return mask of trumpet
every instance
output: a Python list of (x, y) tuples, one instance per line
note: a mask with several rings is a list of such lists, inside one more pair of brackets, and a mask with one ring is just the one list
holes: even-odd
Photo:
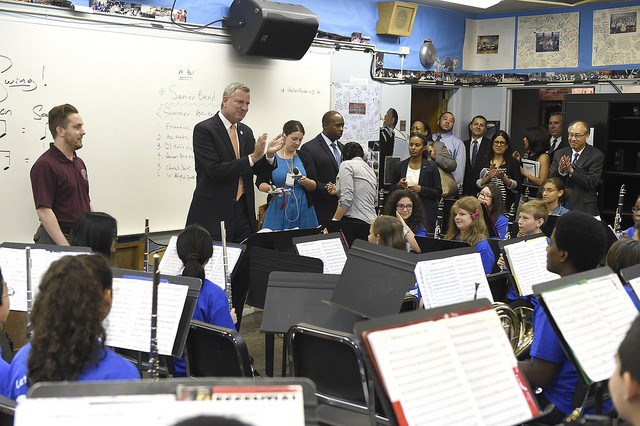
[(622, 235), (621, 223), (622, 221), (622, 212), (624, 201), (625, 195), (626, 193), (625, 184), (622, 184), (620, 188), (617, 208), (615, 214), (613, 230), (618, 239), (620, 239)]

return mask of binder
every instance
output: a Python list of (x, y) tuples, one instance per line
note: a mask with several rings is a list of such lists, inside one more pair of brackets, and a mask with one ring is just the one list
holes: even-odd
[(525, 422), (539, 415), (539, 408), (518, 364), (497, 314), (487, 298), (433, 309), (416, 311), (359, 322), (355, 326), (355, 333), (361, 340), (365, 349), (365, 360), (375, 374), (375, 384), (386, 412), (394, 415), (397, 425), (426, 424), (467, 425), (474, 424), (511, 425)]

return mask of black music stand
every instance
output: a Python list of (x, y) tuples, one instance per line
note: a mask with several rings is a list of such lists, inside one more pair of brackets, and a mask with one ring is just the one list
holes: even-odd
[(330, 303), (339, 306), (364, 317), (368, 318), (399, 313), (406, 293), (415, 283), (414, 269), (418, 258), (415, 254), (408, 253), (394, 248), (370, 243), (366, 241), (355, 241), (348, 254), (347, 261), (331, 299)]
[(638, 264), (633, 266), (625, 268), (620, 270), (619, 274), (622, 280), (628, 284), (630, 284), (630, 281), (639, 277), (640, 277), (640, 264)]
[(323, 262), (319, 259), (258, 247), (252, 247), (251, 251), (249, 273), (250, 278), (249, 291), (246, 302), (248, 305), (260, 308), (264, 308), (269, 274), (274, 271), (307, 272), (312, 272), (323, 273)]
[[(188, 286), (187, 296), (182, 311), (177, 329), (173, 347), (170, 355), (176, 357), (182, 356), (184, 350), (189, 328), (193, 315), (202, 284), (201, 280), (196, 278), (188, 277), (164, 275), (160, 274), (160, 282), (168, 282), (172, 284), (184, 285)], [(153, 273), (116, 268), (111, 268), (112, 273), (114, 278), (134, 278), (149, 281), (153, 281)], [(124, 347), (119, 349), (118, 352), (137, 361), (137, 367), (141, 370), (148, 366), (143, 363), (142, 352), (140, 351)], [(168, 363), (171, 363), (172, 370), (172, 361), (169, 357)]]
[[(302, 322), (341, 331), (347, 331), (351, 330), (355, 322), (361, 320), (361, 316), (323, 302), (331, 298), (340, 275), (326, 274), (274, 271), (269, 276), (261, 328), (261, 332), (265, 333), (265, 351), (266, 373), (269, 377), (273, 375), (274, 356), (274, 333), (287, 333), (291, 326)], [(286, 339), (283, 343), (283, 356), (282, 365), (283, 377), (286, 372)]]
[(294, 245), (292, 241), (293, 238), (311, 235), (315, 235), (321, 233), (321, 227), (315, 228), (296, 229), (268, 232), (260, 232), (253, 234), (241, 243), (246, 245), (248, 251), (252, 248), (257, 247), (295, 254), (297, 253)]
[(17, 404), (16, 402), (3, 396), (0, 396), (0, 426), (13, 426), (14, 422), (15, 409)]
[(430, 237), (426, 237), (416, 236), (415, 238), (420, 248), (422, 253), (434, 252), (439, 251), (457, 249), (471, 246), (467, 242), (450, 240), (432, 238)]
[(321, 226), (326, 228), (329, 233), (341, 232), (349, 247), (351, 247), (356, 239), (367, 241), (369, 233), (370, 225), (365, 223), (353, 222), (345, 219), (340, 221), (322, 221)]
[(552, 232), (555, 227), (556, 222), (559, 217), (554, 215), (549, 215), (547, 219), (543, 225), (542, 224), (541, 230), (547, 237), (551, 237)]
[[(260, 378), (171, 378), (158, 381), (150, 379), (145, 379), (138, 381), (59, 382), (42, 382), (34, 384), (29, 390), (27, 398), (76, 398), (102, 396), (112, 396), (116, 401), (118, 396), (129, 395), (177, 395), (178, 385), (195, 386), (202, 386), (210, 389), (215, 386), (235, 387), (239, 389), (246, 388), (248, 392), (254, 392), (261, 387), (267, 387), (287, 385), (302, 385), (304, 408), (305, 425), (310, 426), (317, 425), (317, 403), (315, 393), (315, 385), (310, 379), (293, 377), (271, 378)], [(205, 405), (208, 401), (202, 401)]]

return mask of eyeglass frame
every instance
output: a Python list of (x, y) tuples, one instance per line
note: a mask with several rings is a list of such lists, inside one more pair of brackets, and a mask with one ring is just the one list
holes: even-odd
[(590, 132), (586, 132), (582, 133), (568, 133), (568, 138), (570, 139), (575, 137), (576, 138), (580, 138), (588, 135), (589, 133)]
[(409, 211), (413, 209), (413, 204), (409, 205), (405, 204), (396, 204), (396, 210), (404, 210)]
[(487, 195), (481, 192), (481, 191), (477, 193), (477, 198), (488, 199), (492, 199), (495, 197), (491, 194), (492, 195)]

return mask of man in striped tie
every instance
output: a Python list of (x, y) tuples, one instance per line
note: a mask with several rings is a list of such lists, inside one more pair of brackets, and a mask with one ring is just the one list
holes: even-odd
[(477, 187), (476, 182), (479, 176), (482, 165), (487, 163), (489, 158), (492, 154), (492, 146), (489, 138), (485, 137), (487, 129), (487, 119), (481, 115), (476, 115), (471, 121), (469, 127), (471, 138), (464, 141), (467, 159), (464, 176), (463, 195), (471, 195), (475, 196), (478, 192), (480, 188)]
[(558, 177), (564, 181), (565, 190), (569, 188), (569, 205), (564, 207), (598, 216), (597, 195), (598, 187), (601, 181), (604, 161), (604, 154), (598, 149), (587, 143), (590, 135), (590, 128), (588, 122), (579, 120), (570, 124), (568, 131), (569, 147), (557, 150), (554, 154), (550, 170), (550, 177)]

